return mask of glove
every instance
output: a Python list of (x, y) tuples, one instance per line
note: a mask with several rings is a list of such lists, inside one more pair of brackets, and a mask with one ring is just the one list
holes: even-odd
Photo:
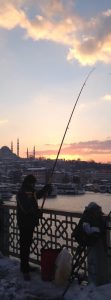
[(44, 187), (44, 194), (51, 194), (52, 190), (52, 188), (51, 184), (46, 184)]

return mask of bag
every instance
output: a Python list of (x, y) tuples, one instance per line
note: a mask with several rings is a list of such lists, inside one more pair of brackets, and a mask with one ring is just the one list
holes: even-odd
[(72, 237), (74, 237), (77, 243), (82, 246), (92, 246), (97, 242), (100, 237), (101, 239), (103, 232), (104, 234), (105, 226), (103, 218), (103, 214), (101, 208), (97, 204), (92, 202), (88, 206), (84, 211), (82, 217), (79, 222), (74, 231), (72, 235)]
[(68, 282), (72, 269), (72, 256), (67, 249), (68, 248), (63, 248), (59, 254), (56, 260), (55, 265), (56, 263), (55, 279), (55, 283), (60, 286), (61, 284), (61, 286), (66, 285), (67, 281)]
[(55, 249), (49, 248), (48, 249), (42, 248), (41, 251), (41, 274), (42, 280), (47, 281), (52, 281), (54, 279), (55, 269), (55, 262), (57, 257), (61, 250), (59, 247), (59, 249)]

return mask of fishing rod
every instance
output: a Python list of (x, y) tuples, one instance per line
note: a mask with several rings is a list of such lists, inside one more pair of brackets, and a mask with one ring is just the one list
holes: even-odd
[[(95, 69), (94, 67), (88, 74), (84, 81), (79, 93), (76, 100), (74, 104), (74, 107), (73, 108), (70, 116), (66, 127), (65, 130), (64, 134), (62, 138), (61, 142), (56, 158), (51, 172), (50, 177), (48, 181), (49, 184), (51, 182), (54, 171), (55, 170), (59, 155), (64, 141), (67, 131), (69, 127), (69, 125), (71, 121), (72, 117), (76, 107), (81, 94), (87, 81), (88, 81), (88, 79), (92, 73)], [(44, 205), (46, 198), (47, 197), (44, 197), (43, 202), (41, 208), (42, 209)]]

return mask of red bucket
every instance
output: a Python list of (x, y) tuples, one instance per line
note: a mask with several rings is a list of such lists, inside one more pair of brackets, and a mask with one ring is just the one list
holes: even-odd
[(61, 250), (62, 249), (57, 249), (47, 248), (49, 249), (42, 248), (41, 251), (41, 274), (42, 280), (47, 281), (52, 281), (54, 279), (55, 269), (55, 262), (57, 257)]

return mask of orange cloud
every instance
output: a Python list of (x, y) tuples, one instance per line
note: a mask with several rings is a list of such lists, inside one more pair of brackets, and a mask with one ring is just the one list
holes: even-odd
[[(63, 145), (61, 152), (61, 155), (64, 156), (73, 156), (77, 157), (84, 156), (95, 155), (99, 155), (101, 154), (106, 155), (111, 153), (111, 139), (106, 140), (102, 141), (96, 140), (88, 141), (76, 143), (71, 144), (67, 145)], [(52, 149), (46, 150), (45, 149), (41, 151), (36, 151), (36, 155), (39, 156), (53, 156), (57, 155), (58, 149), (56, 149), (52, 147)], [(50, 148), (50, 145), (49, 146)], [(58, 147), (59, 149), (59, 146)]]
[(0, 7), (0, 27), (4, 27), (2, 28), (10, 30), (12, 29), (16, 27), (17, 26), (21, 26), (22, 28), (24, 23), (25, 25), (26, 19), (24, 12), (20, 10), (18, 10), (11, 4), (5, 4), (5, 5)]
[(36, 15), (31, 19), (26, 15), (27, 7), (31, 8), (31, 1), (16, 1), (8, 1), (2, 1), (0, 9), (0, 27), (5, 29), (10, 30), (18, 26), (25, 29), (26, 35), (27, 38), (31, 38), (36, 41), (41, 39), (56, 42), (67, 45), (69, 49), (67, 57), (67, 60), (71, 60), (75, 59), (79, 61), (82, 65), (92, 65), (99, 61), (106, 63), (111, 63), (111, 10), (109, 9), (90, 19), (84, 20), (80, 15), (79, 17), (73, 7), (72, 10), (72, 1), (70, 0), (63, 5), (63, 2), (59, 0), (38, 1), (34, 1), (32, 5), (36, 5), (35, 6)]

